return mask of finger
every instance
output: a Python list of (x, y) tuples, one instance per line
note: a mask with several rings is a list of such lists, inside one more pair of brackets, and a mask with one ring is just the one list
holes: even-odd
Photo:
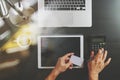
[(111, 62), (111, 58), (109, 58), (105, 63), (104, 67), (105, 67)]
[(67, 68), (71, 67), (69, 66), (73, 64), (72, 63), (70, 60), (66, 65)]
[(90, 59), (93, 59), (94, 55), (94, 51), (91, 51)]
[(69, 67), (69, 69), (72, 69), (73, 68), (73, 64), (72, 63)]
[(68, 63), (70, 59), (68, 56), (65, 60), (65, 63)]
[(103, 61), (105, 61), (108, 53), (106, 50), (105, 53), (103, 55)]
[(66, 60), (69, 60), (71, 58), (67, 57)]
[(63, 58), (67, 58), (73, 55), (75, 53), (67, 53), (67, 54), (63, 56)]
[(104, 52), (104, 48), (101, 48), (102, 52), (103, 54)]
[(99, 49), (97, 55), (96, 56), (100, 55), (102, 53), (102, 49)]
[(104, 50), (100, 49), (99, 48), (97, 55), (96, 54), (95, 59), (102, 59), (103, 54), (102, 51)]

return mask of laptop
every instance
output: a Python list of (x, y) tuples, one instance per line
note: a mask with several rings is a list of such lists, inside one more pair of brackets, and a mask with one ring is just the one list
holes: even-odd
[[(41, 69), (47, 69), (54, 68), (56, 64), (59, 57), (61, 57), (70, 52), (74, 52), (74, 55), (80, 57), (82, 59), (84, 59), (84, 55), (83, 48), (84, 47), (83, 40), (83, 35), (52, 35), (50, 36), (39, 36), (38, 39), (38, 68)], [(83, 66), (84, 65), (78, 66), (75, 65), (72, 67), (77, 68), (82, 68)], [(82, 63), (83, 65), (83, 62)]]
[(39, 14), (38, 12), (39, 17), (40, 27), (91, 27), (92, 25), (92, 0), (38, 0), (38, 6)]

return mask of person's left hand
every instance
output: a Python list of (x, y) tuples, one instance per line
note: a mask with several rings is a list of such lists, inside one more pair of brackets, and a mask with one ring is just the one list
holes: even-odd
[(64, 72), (65, 71), (69, 68), (70, 69), (72, 69), (72, 63), (70, 61), (70, 56), (74, 55), (72, 54), (74, 53), (69, 53), (65, 55), (64, 56), (59, 58), (57, 63), (55, 67), (55, 70), (59, 72), (58, 73)]

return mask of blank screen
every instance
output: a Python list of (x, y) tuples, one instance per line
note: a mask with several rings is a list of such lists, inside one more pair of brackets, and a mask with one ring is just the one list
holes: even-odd
[(41, 66), (45, 67), (54, 66), (55, 66), (55, 65), (57, 62), (58, 58), (64, 55), (69, 52), (74, 52), (76, 56), (79, 56), (80, 58), (80, 37), (41, 37)]

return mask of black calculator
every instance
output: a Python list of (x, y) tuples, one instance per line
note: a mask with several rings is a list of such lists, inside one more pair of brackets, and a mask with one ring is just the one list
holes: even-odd
[(94, 51), (96, 54), (100, 48), (102, 48), (106, 49), (106, 37), (104, 36), (90, 36), (88, 40), (89, 40), (88, 44), (89, 42), (89, 49), (90, 51)]

